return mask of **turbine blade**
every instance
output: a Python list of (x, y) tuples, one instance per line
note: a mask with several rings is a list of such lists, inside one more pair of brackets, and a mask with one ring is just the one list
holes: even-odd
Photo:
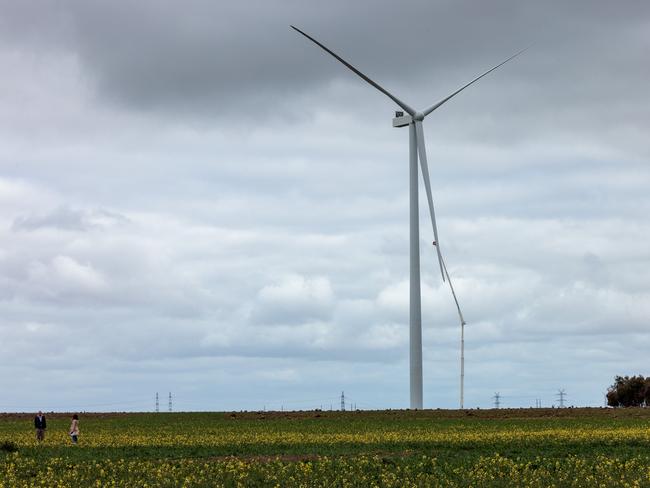
[(290, 27), (314, 43), (332, 56), (360, 77), (378, 90), (386, 95), (410, 115), (414, 115), (416, 111), (407, 104), (399, 99), (377, 83), (371, 79), (349, 63), (335, 53), (318, 41), (295, 26), (291, 25)]
[(415, 121), (417, 146), (419, 155), (419, 159), (425, 187), (434, 236), (440, 269), (443, 282), (445, 281), (445, 274), (443, 268), (443, 263), (438, 234), (432, 195), (425, 145), (423, 129), (421, 121)]
[(531, 47), (530, 46), (513, 55), (504, 61), (493, 67), (457, 90), (445, 98), (423, 111), (424, 116), (426, 116), (438, 108), (459, 93), (485, 76), (498, 68), (521, 54)]
[(452, 284), (452, 282), (447, 270), (445, 263), (443, 259), (442, 263), (445, 275), (446, 275), (452, 294), (457, 310), (461, 324), (461, 325), (465, 325), (466, 323), (463, 316), (454, 288)]

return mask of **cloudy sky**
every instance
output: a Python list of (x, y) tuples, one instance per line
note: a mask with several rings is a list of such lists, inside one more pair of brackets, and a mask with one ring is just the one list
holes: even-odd
[[(612, 2), (429, 1), (229, 2), (0, 0), (0, 410), (152, 410), (156, 391), (164, 407), (171, 391), (175, 410), (294, 409), (337, 406), (341, 391), (360, 408), (408, 407), (408, 131), (390, 126), (396, 105), (288, 27), (293, 23), (313, 35), (413, 106), (425, 108), (521, 48), (534, 44), (526, 53), (472, 86), (427, 119), (425, 127), (441, 242), (466, 318), (466, 406), (488, 408), (499, 391), (505, 406), (553, 405), (560, 387), (573, 405), (603, 405), (604, 392), (616, 374), (650, 374), (646, 358), (650, 342), (650, 136), (650, 6), (646, 1)], [(425, 202), (421, 195), (421, 221), (425, 407), (455, 408), (459, 403), (459, 327), (451, 295), (437, 272)]]

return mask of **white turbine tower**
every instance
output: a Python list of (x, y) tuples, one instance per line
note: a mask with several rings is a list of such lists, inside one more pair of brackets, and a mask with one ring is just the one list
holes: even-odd
[[(418, 185), (418, 160), (419, 158), (429, 208), (439, 265), (443, 281), (445, 281), (446, 270), (442, 256), (435, 217), (422, 123), (424, 118), (469, 86), (526, 50), (520, 51), (482, 74), (446, 97), (422, 111), (417, 111), (378, 84), (321, 43), (298, 28), (290, 26), (295, 30), (324, 50), (368, 83), (391, 99), (408, 114), (397, 112), (393, 122), (394, 127), (409, 127), (409, 156), (410, 228), (410, 320), (410, 407), (414, 409), (422, 409), (423, 403), (422, 370), (422, 337), (421, 314), (420, 263), (419, 234)], [(462, 326), (464, 321), (458, 307)]]

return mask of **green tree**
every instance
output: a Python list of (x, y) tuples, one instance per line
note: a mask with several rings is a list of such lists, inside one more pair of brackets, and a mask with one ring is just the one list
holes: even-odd
[(620, 406), (624, 407), (643, 406), (650, 405), (650, 377), (645, 378), (641, 375), (636, 376), (616, 376), (614, 384), (609, 387), (606, 396), (608, 405), (616, 407)]

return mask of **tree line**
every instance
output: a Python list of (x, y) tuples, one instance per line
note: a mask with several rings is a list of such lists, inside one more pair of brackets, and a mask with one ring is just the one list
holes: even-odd
[(607, 402), (607, 406), (620, 407), (650, 406), (650, 377), (645, 378), (641, 375), (636, 376), (616, 376), (614, 384), (609, 387), (606, 394)]

